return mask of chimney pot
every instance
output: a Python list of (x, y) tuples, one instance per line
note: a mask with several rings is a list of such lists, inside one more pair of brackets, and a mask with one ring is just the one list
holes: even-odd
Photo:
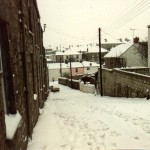
[(133, 40), (134, 43), (139, 43), (139, 37), (135, 37)]

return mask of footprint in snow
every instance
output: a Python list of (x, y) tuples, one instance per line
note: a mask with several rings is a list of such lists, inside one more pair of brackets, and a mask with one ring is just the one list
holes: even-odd
[(109, 130), (109, 127), (105, 126), (104, 128), (103, 126), (103, 131)]
[(100, 134), (100, 138), (104, 139), (105, 137), (105, 133), (101, 135)]
[(110, 134), (110, 136), (117, 136), (122, 135), (116, 131), (111, 131)]
[(117, 147), (117, 143), (112, 143), (113, 148), (114, 147)]
[(42, 150), (50, 150), (50, 149), (48, 145), (44, 145), (42, 148)]
[(135, 137), (133, 138), (137, 140), (140, 138), (137, 136)]

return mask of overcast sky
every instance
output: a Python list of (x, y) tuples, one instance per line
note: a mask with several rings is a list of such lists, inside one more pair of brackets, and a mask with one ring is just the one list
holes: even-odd
[(43, 27), (44, 22), (47, 25), (46, 30), (44, 33), (44, 46), (46, 47), (58, 45), (81, 44), (93, 42), (91, 43), (98, 43), (98, 28), (100, 27), (102, 30), (102, 39), (108, 38), (111, 43), (111, 40), (116, 40), (120, 38), (126, 38), (132, 39), (133, 35), (133, 30), (129, 30), (134, 28), (134, 36), (138, 36), (141, 40), (145, 40), (147, 36), (147, 27), (150, 23), (150, 0), (37, 0), (41, 18), (41, 23)]

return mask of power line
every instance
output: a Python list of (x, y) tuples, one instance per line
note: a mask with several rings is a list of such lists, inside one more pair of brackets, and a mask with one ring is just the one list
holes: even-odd
[[(109, 28), (113, 26), (114, 24), (116, 24), (118, 21), (122, 20), (125, 17), (129, 15), (137, 9), (138, 6), (141, 5), (141, 3), (143, 3), (145, 0), (140, 1), (137, 5), (135, 2), (134, 5), (131, 4), (131, 8), (129, 7), (125, 10), (124, 12), (123, 11), (122, 14), (117, 17), (113, 21), (110, 25), (106, 26), (105, 28)], [(129, 9), (129, 11), (125, 11)], [(130, 8), (130, 9), (129, 8)], [(134, 10), (135, 9), (135, 10)]]
[(109, 33), (103, 30), (101, 30), (104, 34), (109, 36), (110, 37), (111, 37), (116, 40), (118, 40), (116, 37)]
[(58, 34), (67, 38), (70, 38), (75, 40), (86, 41), (88, 42), (93, 40), (95, 39), (90, 39), (86, 40), (88, 39), (79, 38), (72, 36), (71, 35), (60, 32), (54, 29), (52, 29), (52, 27), (47, 26), (47, 30), (48, 29)]
[(124, 17), (126, 16), (123, 16), (121, 21), (119, 21), (121, 22), (117, 24), (117, 20), (116, 22), (115, 20), (116, 24), (112, 23), (115, 25), (113, 25), (107, 29), (107, 31), (112, 32), (116, 31), (117, 30), (121, 27), (123, 27), (121, 26), (127, 23), (143, 12), (149, 8), (150, 6), (149, 7), (150, 2), (146, 3), (145, 2), (143, 7), (143, 4), (141, 5), (142, 7), (137, 7), (140, 9), (137, 9), (133, 12), (132, 12), (128, 18), (128, 16)]
[(111, 29), (108, 30), (109, 32), (113, 32), (117, 30), (123, 26), (127, 23), (132, 20), (140, 14), (145, 11), (150, 7), (150, 5), (148, 5), (145, 7), (136, 14), (135, 14), (121, 22), (115, 26)]

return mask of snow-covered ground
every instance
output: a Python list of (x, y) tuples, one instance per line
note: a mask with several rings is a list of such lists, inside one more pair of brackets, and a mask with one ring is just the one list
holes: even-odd
[(150, 102), (145, 99), (117, 98), (95, 96), (91, 94), (84, 93), (80, 91), (71, 89), (69, 87), (58, 85), (60, 88), (60, 92), (54, 93), (51, 92), (45, 104), (45, 107), (41, 110), (41, 114), (38, 121), (37, 125), (34, 129), (33, 136), (32, 140), (28, 143), (28, 150), (98, 150), (121, 149), (150, 149)]

